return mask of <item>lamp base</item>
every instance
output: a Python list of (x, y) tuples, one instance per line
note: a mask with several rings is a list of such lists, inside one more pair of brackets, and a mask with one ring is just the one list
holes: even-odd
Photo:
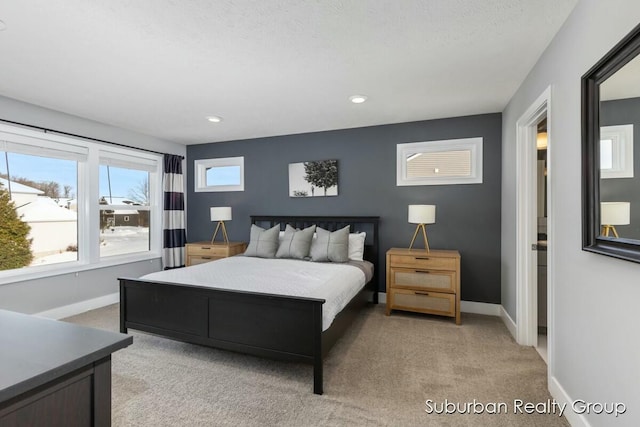
[(214, 241), (219, 230), (220, 229), (222, 229), (222, 231), (224, 242), (227, 246), (229, 243), (229, 241), (226, 228), (224, 222), (225, 221), (218, 221), (217, 225), (214, 232), (213, 236), (211, 240), (211, 244), (214, 244)]
[(412, 239), (410, 244), (409, 249), (412, 249), (414, 243), (420, 229), (422, 230), (425, 245), (425, 249), (428, 253), (430, 251), (426, 231), (425, 224), (422, 223), (417, 225)]
[(619, 238), (619, 236), (615, 228), (615, 226), (611, 225), (602, 225), (602, 230), (601, 235), (605, 237), (610, 237), (610, 232), (614, 232), (613, 233), (616, 238)]

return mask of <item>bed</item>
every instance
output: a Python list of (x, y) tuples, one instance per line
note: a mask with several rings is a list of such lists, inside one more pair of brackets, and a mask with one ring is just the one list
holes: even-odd
[(286, 223), (298, 228), (304, 228), (314, 224), (332, 232), (349, 225), (351, 232), (367, 232), (363, 259), (373, 264), (372, 277), (333, 319), (328, 327), (323, 327), (323, 307), (325, 300), (321, 298), (287, 295), (241, 290), (234, 290), (153, 280), (120, 278), (120, 331), (125, 334), (130, 328), (186, 342), (282, 360), (313, 364), (313, 393), (323, 394), (323, 359), (353, 321), (361, 309), (371, 302), (378, 303), (379, 256), (378, 249), (378, 217), (278, 216), (251, 216), (251, 223), (264, 227), (271, 227), (279, 223), (284, 230)]

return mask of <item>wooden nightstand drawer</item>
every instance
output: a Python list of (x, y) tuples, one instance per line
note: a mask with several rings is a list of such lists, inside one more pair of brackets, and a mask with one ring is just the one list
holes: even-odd
[(224, 258), (226, 257), (208, 256), (189, 256), (188, 264), (191, 265), (195, 265), (213, 261)]
[(421, 289), (445, 292), (455, 292), (455, 271), (424, 270), (418, 269), (394, 268), (390, 267), (390, 286), (394, 288), (398, 287), (416, 289)]
[(186, 244), (186, 265), (189, 266), (209, 262), (243, 253), (246, 249), (246, 244), (242, 242), (230, 242), (229, 244), (219, 243), (212, 244), (209, 242), (197, 242)]
[(390, 261), (392, 266), (402, 266), (412, 268), (446, 270), (455, 270), (456, 266), (456, 262), (454, 258), (447, 258), (434, 256), (430, 256), (426, 252), (425, 254), (399, 255), (390, 255)]
[(407, 310), (454, 317), (456, 313), (455, 300), (455, 295), (448, 293), (417, 291), (399, 289), (391, 290), (391, 302), (393, 307), (403, 310)]
[(189, 244), (189, 255), (198, 256), (196, 255), (214, 256), (225, 257), (229, 251), (229, 249), (227, 246), (217, 245), (211, 245)]

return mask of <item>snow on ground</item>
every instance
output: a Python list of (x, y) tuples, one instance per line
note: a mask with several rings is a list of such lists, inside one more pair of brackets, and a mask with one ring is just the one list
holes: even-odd
[(141, 227), (121, 226), (107, 229), (100, 234), (101, 243), (100, 246), (100, 257), (149, 251), (149, 227)]
[[(100, 256), (104, 257), (141, 252), (149, 251), (149, 227), (142, 227), (123, 226), (119, 227), (112, 227), (100, 233)], [(78, 256), (77, 252), (66, 251), (58, 254), (49, 255), (41, 257), (37, 257), (32, 261), (31, 266), (45, 265), (65, 262), (76, 261)]]

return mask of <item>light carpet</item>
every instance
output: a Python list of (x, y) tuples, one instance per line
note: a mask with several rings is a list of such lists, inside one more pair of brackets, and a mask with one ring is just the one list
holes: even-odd
[[(567, 426), (566, 418), (551, 414), (514, 414), (514, 400), (539, 403), (552, 399), (547, 390), (546, 365), (534, 349), (517, 345), (498, 317), (463, 314), (463, 324), (457, 327), (451, 319), (407, 313), (393, 313), (390, 317), (384, 316), (384, 305), (366, 309), (324, 360), (324, 396), (312, 394), (312, 369), (310, 365), (273, 361), (179, 342), (131, 330), (134, 340), (132, 346), (114, 353), (112, 361), (113, 391), (113, 426), (468, 426)], [(119, 308), (117, 304), (65, 319), (74, 323), (115, 331), (119, 328)], [(466, 402), (479, 404), (506, 403), (506, 414), (473, 414), (473, 406), (467, 411)], [(460, 406), (465, 414), (428, 414), (426, 401), (431, 399), (438, 410), (446, 400)]]

